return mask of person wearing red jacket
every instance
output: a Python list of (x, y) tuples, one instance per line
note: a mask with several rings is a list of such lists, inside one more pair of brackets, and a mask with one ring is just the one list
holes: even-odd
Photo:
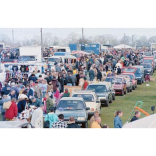
[(16, 102), (15, 104), (15, 99), (12, 99), (11, 103), (12, 101), (12, 103), (9, 109), (6, 110), (5, 115), (6, 121), (10, 121), (11, 120), (15, 117), (17, 116), (18, 110)]

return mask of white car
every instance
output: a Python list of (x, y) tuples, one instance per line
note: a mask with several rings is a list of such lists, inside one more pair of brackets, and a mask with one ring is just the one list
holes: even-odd
[(90, 116), (94, 115), (94, 112), (97, 111), (100, 113), (101, 108), (101, 104), (100, 101), (99, 101), (97, 96), (95, 92), (94, 92), (84, 90), (78, 91), (73, 92), (73, 93), (72, 97), (79, 97), (83, 98), (84, 102), (85, 100), (86, 106), (90, 108), (90, 110), (88, 110), (88, 115)]

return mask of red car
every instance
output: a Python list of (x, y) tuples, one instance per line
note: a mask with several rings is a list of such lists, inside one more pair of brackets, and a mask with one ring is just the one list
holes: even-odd
[(132, 88), (134, 91), (136, 87), (137, 89), (137, 81), (134, 73), (122, 73), (122, 75), (128, 75), (129, 76), (132, 83)]
[(123, 78), (116, 78), (112, 81), (113, 87), (114, 91), (115, 89), (115, 94), (118, 95), (122, 95), (122, 96), (127, 93), (127, 89), (126, 80)]

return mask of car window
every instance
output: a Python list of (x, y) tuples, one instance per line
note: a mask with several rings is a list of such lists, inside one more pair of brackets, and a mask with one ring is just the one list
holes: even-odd
[(100, 93), (107, 92), (107, 89), (105, 85), (89, 85), (87, 89), (88, 90), (95, 90), (96, 93)]
[(83, 98), (84, 101), (89, 102), (93, 102), (94, 100), (94, 98), (92, 94), (74, 94), (73, 97), (79, 97)]
[(57, 109), (62, 110), (83, 110), (84, 108), (84, 103), (82, 101), (78, 100), (61, 100), (58, 105)]
[(146, 63), (152, 63), (154, 61), (152, 60), (144, 59), (143, 62)]
[(122, 79), (121, 78), (117, 78), (113, 80), (112, 83), (117, 84), (122, 84)]
[(122, 71), (127, 72), (134, 72), (136, 70), (133, 68), (123, 68)]

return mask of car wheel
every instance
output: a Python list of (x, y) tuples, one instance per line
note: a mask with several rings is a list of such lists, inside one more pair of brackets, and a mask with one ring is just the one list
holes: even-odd
[(115, 100), (115, 94), (113, 94), (113, 100)]
[(109, 100), (107, 100), (105, 104), (108, 108), (109, 105)]

